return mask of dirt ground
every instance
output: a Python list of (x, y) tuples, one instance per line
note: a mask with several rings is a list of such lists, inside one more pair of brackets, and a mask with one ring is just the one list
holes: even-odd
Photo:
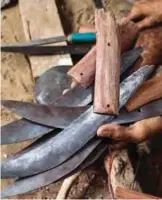
[[(32, 75), (31, 69), (28, 61), (25, 56), (17, 54), (18, 55), (14, 55), (10, 53), (2, 53), (2, 61), (1, 78), (2, 82), (1, 91), (1, 99), (7, 99), (27, 101), (33, 101), (33, 91), (34, 81)], [(78, 198), (85, 193), (83, 198), (97, 199), (108, 198), (108, 191), (106, 182), (107, 180), (106, 174), (103, 168), (103, 161), (102, 161), (90, 168), (84, 171), (78, 180), (77, 180), (69, 194), (69, 197), (74, 198)], [(78, 30), (79, 26), (83, 24), (94, 24), (94, 7), (93, 0), (83, 0), (79, 1), (73, 0), (58, 0), (57, 2), (61, 16), (62, 22), (64, 26), (65, 33), (73, 32)], [(1, 37), (2, 43), (11, 43), (20, 42), (25, 40), (20, 17), (19, 10), (18, 6), (2, 11), (1, 21), (2, 25), (2, 33)], [(48, 199), (55, 198), (61, 185), (61, 180), (60, 182), (47, 186), (29, 194), (18, 195), (13, 198), (24, 199)], [(117, 18), (123, 16), (132, 6), (123, 0), (110, 0), (106, 7), (111, 7), (113, 10)], [(6, 159), (8, 155), (13, 154), (29, 144), (31, 141), (29, 142), (23, 142), (18, 144), (8, 145), (4, 145), (1, 147), (2, 153), (2, 159)], [(2, 107), (1, 116), (2, 125), (6, 124), (19, 118), (19, 117), (3, 108)], [(86, 182), (91, 182), (90, 187), (81, 192), (80, 190)], [(2, 188), (6, 187), (12, 180), (7, 179), (2, 182)], [(162, 179), (158, 181), (162, 181)]]

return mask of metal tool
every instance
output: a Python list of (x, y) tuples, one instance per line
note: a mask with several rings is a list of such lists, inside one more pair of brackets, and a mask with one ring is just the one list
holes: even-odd
[(18, 47), (31, 47), (41, 45), (43, 45), (57, 43), (61, 42), (66, 41), (70, 43), (94, 43), (96, 40), (96, 33), (92, 32), (87, 32), (89, 33), (73, 33), (67, 36), (59, 36), (47, 38), (38, 39), (32, 40), (28, 42), (15, 44), (3, 45), (2, 46), (3, 48)]
[(45, 105), (37, 104), (26, 102), (15, 101), (9, 100), (2, 100), (1, 103), (4, 106), (10, 109), (11, 111), (15, 112), (24, 118), (34, 122), (36, 122), (40, 124), (50, 126), (50, 127), (63, 128), (67, 127), (73, 120), (80, 116), (83, 112), (87, 110), (90, 106), (78, 107), (58, 107), (51, 105)]
[[(49, 184), (57, 181), (61, 178), (64, 178), (68, 176), (72, 175), (72, 173), (82, 170), (92, 164), (104, 153), (107, 148), (107, 144), (102, 143), (98, 145), (96, 141), (93, 141), (89, 143), (82, 149), (76, 154), (63, 164), (53, 169), (47, 171), (40, 174), (16, 180), (14, 183), (10, 184), (7, 188), (2, 191), (1, 196), (2, 198), (25, 193), (29, 192), (44, 186), (49, 185)], [(88, 154), (93, 148), (93, 152), (88, 155)], [(88, 156), (88, 157), (85, 156), (89, 155)]]
[[(38, 146), (30, 151), (23, 153), (25, 154), (18, 155), (13, 156), (7, 160), (1, 163), (1, 178), (18, 177), (22, 177), (32, 175), (48, 170), (57, 166), (64, 162), (73, 155), (87, 143), (91, 139), (95, 136), (98, 127), (104, 123), (105, 121), (112, 120), (113, 116), (107, 115), (101, 115), (93, 113), (93, 106), (92, 106), (75, 120), (66, 128), (54, 137)], [(147, 78), (153, 70), (155, 66), (146, 66), (141, 68), (123, 81), (120, 86), (120, 109), (126, 104), (128, 100), (134, 93), (139, 87)]]
[(75, 45), (57, 46), (6, 46), (2, 45), (1, 47), (1, 51), (4, 52), (21, 53), (31, 55), (45, 55), (43, 56), (54, 55), (71, 54), (76, 55), (81, 54), (85, 54), (91, 49), (92, 45)]

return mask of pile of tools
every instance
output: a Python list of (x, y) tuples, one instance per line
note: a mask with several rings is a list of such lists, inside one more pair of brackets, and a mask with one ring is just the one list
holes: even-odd
[[(112, 140), (101, 139), (96, 136), (96, 132), (99, 127), (106, 123), (129, 124), (140, 120), (162, 115), (162, 99), (157, 90), (157, 95), (153, 95), (154, 90), (159, 76), (143, 83), (151, 75), (154, 70), (154, 66), (150, 65), (142, 67), (130, 75), (131, 66), (138, 60), (143, 50), (142, 46), (129, 51), (125, 51), (130, 49), (138, 31), (132, 30), (133, 22), (117, 24), (113, 15), (111, 12), (105, 12), (101, 5), (96, 11), (95, 15), (96, 33), (87, 33), (76, 36), (90, 36), (92, 40), (96, 40), (96, 44), (74, 67), (68, 66), (57, 66), (50, 69), (40, 76), (35, 85), (35, 96), (37, 103), (22, 102), (7, 100), (2, 100), (2, 105), (21, 116), (22, 119), (3, 126), (1, 134), (1, 144), (7, 144), (14, 143), (36, 138), (40, 138), (30, 145), (1, 163), (1, 178), (16, 178), (15, 182), (11, 184), (2, 192), (1, 196), (5, 197), (28, 192), (57, 181), (61, 179), (69, 176), (83, 169), (92, 164), (102, 155), (107, 152), (107, 148)], [(38, 46), (49, 42), (39, 40), (29, 44), (23, 44), (6, 46), (2, 46), (2, 51), (7, 51), (29, 53), (51, 54), (54, 48), (60, 48), (62, 52), (62, 47), (50, 47)], [(72, 51), (85, 53), (85, 48), (81, 50), (76, 46), (71, 45)], [(148, 89), (149, 81), (153, 82), (150, 91), (150, 97), (146, 99), (146, 92)], [(127, 34), (127, 40), (120, 36)], [(122, 28), (129, 31), (121, 32)]]

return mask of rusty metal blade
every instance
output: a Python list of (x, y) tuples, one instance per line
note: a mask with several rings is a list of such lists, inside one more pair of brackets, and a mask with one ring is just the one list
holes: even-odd
[(25, 119), (21, 119), (8, 124), (1, 127), (1, 144), (8, 144), (25, 141), (26, 140), (32, 139), (43, 136), (44, 135), (48, 133), (49, 133), (55, 129), (47, 126), (44, 126), (36, 123), (34, 123)]
[(99, 144), (101, 140), (94, 140), (88, 143), (87, 144), (87, 145), (61, 165), (57, 167), (37, 175), (32, 176), (21, 179), (19, 179), (12, 184), (10, 184), (3, 192), (2, 190), (1, 196), (2, 198), (19, 194), (21, 194), (32, 191), (41, 187), (49, 185), (49, 184), (57, 181), (70, 175), (75, 172), (76, 172), (85, 168), (93, 163), (103, 154), (107, 147), (107, 145), (103, 143)]
[[(6, 160), (1, 163), (1, 178), (18, 177), (23, 177), (36, 174), (48, 170), (57, 166), (64, 162), (73, 155), (95, 136), (98, 128), (101, 125), (106, 121), (114, 119), (112, 115), (102, 115), (93, 113), (93, 106), (92, 106), (87, 110), (75, 120), (66, 128), (54, 137), (47, 141), (42, 144), (36, 148), (24, 153), (19, 156), (13, 156)], [(154, 69), (154, 66), (146, 66), (141, 68), (123, 81), (120, 85), (120, 109), (126, 104), (129, 99), (134, 93), (141, 85), (146, 79)]]
[(136, 111), (128, 112), (126, 111), (122, 113), (111, 121), (111, 123), (123, 124), (130, 123), (138, 121), (149, 118), (153, 117), (160, 116), (162, 115), (162, 99), (158, 99), (160, 100), (157, 100), (143, 106)]
[(26, 102), (15, 101), (9, 100), (3, 100), (1, 101), (2, 105), (6, 107), (12, 111), (17, 113), (18, 114), (22, 117), (31, 121), (34, 122), (44, 125), (51, 126), (49, 127), (63, 128), (67, 127), (72, 121), (78, 117), (85, 111), (89, 108), (89, 106), (79, 107), (58, 107), (51, 105), (45, 105), (37, 104)]

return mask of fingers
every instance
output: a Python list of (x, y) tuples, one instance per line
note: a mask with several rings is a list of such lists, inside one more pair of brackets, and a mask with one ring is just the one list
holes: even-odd
[(101, 126), (97, 131), (97, 135), (101, 137), (108, 137), (115, 140), (124, 140), (128, 138), (129, 133), (126, 131), (128, 130), (127, 127), (122, 126), (115, 124), (108, 124)]
[(154, 25), (156, 21), (155, 21), (153, 17), (147, 17), (145, 18), (137, 23), (136, 22), (137, 27), (141, 30), (141, 29), (150, 27)]
[(137, 19), (141, 17), (142, 15), (141, 8), (140, 10), (137, 6), (136, 8), (136, 4), (129, 13), (126, 18), (127, 18), (127, 20), (131, 21), (132, 19), (132, 21)]

